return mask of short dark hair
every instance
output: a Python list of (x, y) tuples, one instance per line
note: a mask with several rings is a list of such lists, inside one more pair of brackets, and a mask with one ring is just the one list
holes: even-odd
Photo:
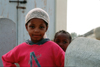
[(70, 44), (72, 40), (72, 39), (71, 35), (66, 31), (65, 30), (61, 30), (57, 32), (56, 33), (54, 37), (54, 41), (56, 37), (59, 33), (63, 33), (66, 34), (69, 38)]

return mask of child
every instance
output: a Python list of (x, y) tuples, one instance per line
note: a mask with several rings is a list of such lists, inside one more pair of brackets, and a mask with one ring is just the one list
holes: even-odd
[(49, 17), (47, 13), (47, 12), (40, 8), (35, 8), (28, 12), (27, 16), (26, 14), (25, 23), (26, 21), (25, 25), (26, 29), (28, 32), (30, 36), (30, 40), (28, 40), (25, 42), (17, 46), (13, 49), (4, 55), (2, 57), (3, 65), (6, 67), (6, 66), (9, 67), (13, 67), (16, 65), (13, 63), (18, 63), (20, 67), (64, 67), (64, 56), (65, 54), (63, 50), (55, 43), (51, 41), (47, 38), (44, 37), (44, 35), (46, 32), (48, 28), (49, 21)]
[(71, 42), (72, 39), (70, 34), (67, 32), (63, 30), (61, 30), (57, 32), (54, 37), (54, 42), (56, 42), (65, 52), (68, 46)]

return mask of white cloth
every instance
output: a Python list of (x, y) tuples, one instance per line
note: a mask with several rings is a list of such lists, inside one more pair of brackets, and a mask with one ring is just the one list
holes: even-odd
[(35, 8), (31, 10), (30, 10), (27, 14), (25, 18), (25, 24), (30, 20), (34, 18), (37, 18), (42, 19), (48, 23), (49, 23), (49, 16), (47, 12), (40, 8)]

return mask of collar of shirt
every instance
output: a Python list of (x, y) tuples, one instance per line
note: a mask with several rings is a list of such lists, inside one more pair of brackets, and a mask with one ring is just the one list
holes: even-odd
[(27, 44), (31, 45), (38, 44), (36, 45), (41, 45), (50, 40), (47, 38), (45, 38), (40, 41), (36, 43), (35, 43), (30, 40), (29, 39), (25, 41)]

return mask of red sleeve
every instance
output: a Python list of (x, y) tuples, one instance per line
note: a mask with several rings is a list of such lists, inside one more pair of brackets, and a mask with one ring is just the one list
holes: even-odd
[(56, 46), (55, 47), (53, 50), (54, 58), (55, 63), (57, 67), (64, 67), (64, 63), (65, 53), (58, 45)]
[(15, 48), (10, 51), (2, 56), (2, 60), (4, 67), (15, 67), (17, 66), (13, 63), (17, 63), (17, 50), (16, 52), (17, 48), (16, 46)]

